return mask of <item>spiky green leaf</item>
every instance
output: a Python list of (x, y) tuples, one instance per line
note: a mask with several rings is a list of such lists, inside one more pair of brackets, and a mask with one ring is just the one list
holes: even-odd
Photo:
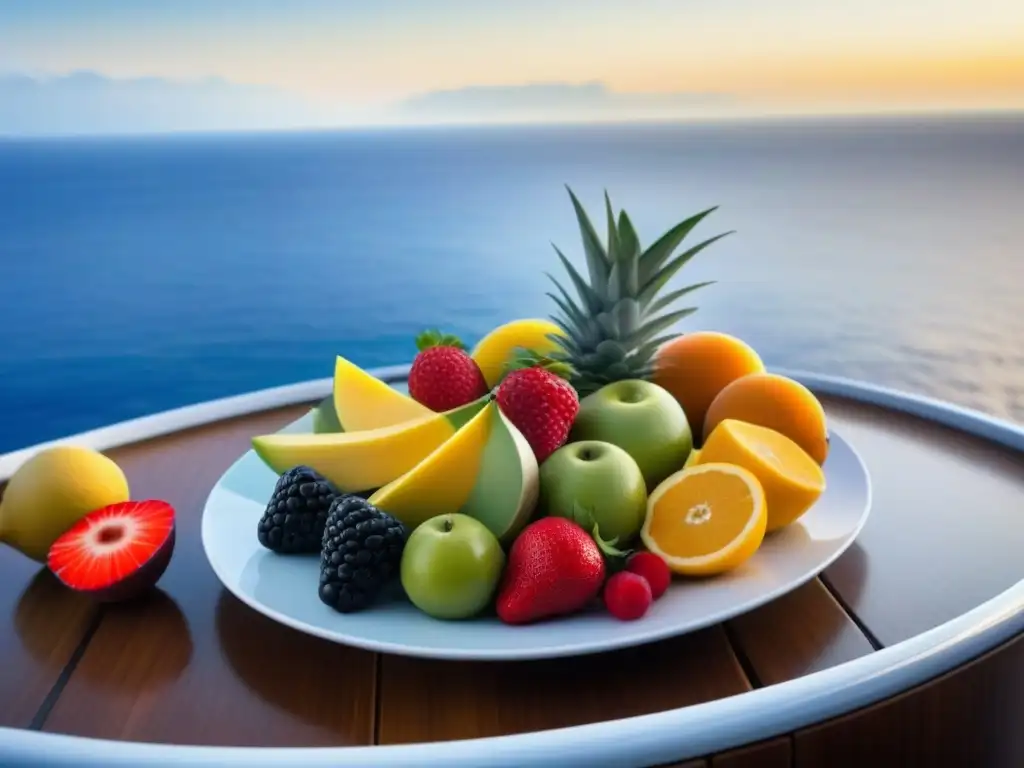
[(627, 213), (623, 210), (619, 215), (618, 227), (619, 245), (619, 255), (621, 260), (636, 260), (640, 253), (640, 242), (634, 227)]
[(634, 354), (636, 360), (646, 364), (655, 354), (662, 345), (677, 338), (683, 334), (675, 332), (660, 336), (646, 342), (637, 348)]
[(643, 285), (638, 297), (641, 307), (645, 310), (655, 297), (675, 274), (691, 259), (710, 244), (732, 233), (729, 231), (715, 236), (704, 241), (683, 252), (670, 261), (651, 278), (648, 282)]
[(607, 249), (608, 263), (613, 266), (621, 259), (619, 239), (619, 234), (617, 230), (616, 221), (609, 195), (605, 190), (604, 197), (606, 211), (608, 236), (607, 237)]
[(582, 277), (572, 264), (556, 246), (553, 246), (558, 256), (569, 275), (581, 299), (592, 314), (601, 311), (602, 307), (602, 301), (600, 295), (589, 285), (584, 281)]
[(667, 329), (680, 320), (696, 312), (697, 308), (693, 307), (675, 311), (655, 318), (647, 322), (623, 341), (629, 347), (638, 347), (647, 342), (656, 335)]
[(676, 225), (665, 233), (640, 256), (639, 263), (639, 281), (641, 285), (648, 283), (653, 276), (696, 225), (718, 207), (715, 206), (692, 216)]
[(464, 350), (466, 349), (464, 343), (455, 335), (443, 333), (436, 329), (428, 329), (419, 334), (415, 339), (415, 343), (419, 351), (423, 351), (429, 348), (437, 346), (449, 346)]
[(565, 288), (549, 273), (544, 273), (551, 281), (563, 299), (567, 309), (565, 310), (570, 318), (574, 321), (582, 325), (585, 321), (586, 315), (584, 312), (569, 295)]
[[(617, 338), (621, 334), (615, 317), (611, 314), (603, 312), (597, 315), (596, 319), (599, 327), (602, 332), (604, 337)], [(600, 342), (597, 342), (597, 348), (600, 348)]]
[(647, 314), (655, 314), (669, 306), (682, 297), (701, 288), (715, 284), (716, 281), (706, 281), (687, 286), (675, 291), (673, 291), (661, 297), (646, 309)]
[(615, 306), (613, 310), (616, 316), (619, 327), (623, 335), (629, 335), (637, 328), (640, 322), (640, 310), (639, 305), (635, 299), (631, 297), (620, 300)]
[(569, 194), (575, 211), (583, 243), (590, 279), (593, 289), (599, 293), (603, 293), (606, 287), (607, 274), (610, 267), (610, 260), (587, 214), (571, 189), (566, 185)]

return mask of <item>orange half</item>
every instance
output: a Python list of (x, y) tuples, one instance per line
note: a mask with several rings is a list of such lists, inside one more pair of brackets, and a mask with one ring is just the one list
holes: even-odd
[(705, 463), (681, 470), (663, 481), (650, 495), (645, 520), (641, 530), (641, 539), (649, 550), (663, 558), (671, 570), (681, 575), (704, 576), (719, 574), (737, 568), (755, 553), (763, 541), (767, 520), (767, 507), (762, 486), (755, 475), (742, 467), (725, 463)]

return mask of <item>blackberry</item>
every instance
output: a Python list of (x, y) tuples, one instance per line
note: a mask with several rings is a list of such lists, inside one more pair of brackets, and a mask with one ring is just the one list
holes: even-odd
[(318, 594), (322, 602), (342, 613), (358, 611), (368, 606), (380, 590), (393, 578), (398, 576), (402, 552), (409, 532), (400, 521), (356, 495), (338, 496), (331, 506), (323, 537), (320, 561), (320, 577)]
[(316, 553), (320, 551), (323, 534), (331, 504), (338, 497), (338, 492), (331, 483), (314, 470), (306, 466), (297, 466), (282, 475), (277, 482), (272, 496), (258, 525), (258, 538), (261, 545), (277, 553), (288, 554)]

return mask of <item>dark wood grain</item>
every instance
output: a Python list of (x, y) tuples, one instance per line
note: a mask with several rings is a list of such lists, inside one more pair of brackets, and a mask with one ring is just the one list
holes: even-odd
[(656, 768), (708, 768), (708, 764), (706, 760), (700, 759), (689, 761), (682, 763), (674, 763), (670, 765), (663, 766), (659, 766)]
[(858, 449), (869, 469), (873, 486), (873, 511), (855, 546), (825, 573), (830, 584), (882, 645), (891, 645), (921, 633), (965, 613), (1015, 584), (1022, 577), (1021, 554), (1024, 550), (1024, 459), (1018, 454), (930, 422), (886, 410), (835, 399), (824, 400), (831, 424)]
[(272, 431), (299, 416), (306, 408), (290, 408), (221, 423), (110, 452), (127, 473), (134, 498), (166, 498), (178, 511), (178, 535), (173, 561), (160, 583), (160, 592), (139, 603), (105, 607), (100, 625), (43, 727), (48, 731), (129, 740), (203, 744), (315, 746), (371, 743), (373, 729), (375, 657), (371, 654), (320, 641), (265, 619), (226, 594), (204, 558), (199, 533), (202, 508), (208, 493), (221, 474), (247, 449), (252, 435)]
[(721, 628), (715, 628), (686, 637), (614, 653), (534, 662), (502, 663), (439, 662), (382, 655), (378, 732), (381, 745), (446, 740), (536, 731), (645, 714), (721, 698), (748, 690), (749, 686)]
[(729, 622), (730, 635), (741, 655), (747, 659), (761, 685), (772, 685), (835, 666), (873, 652), (873, 648), (867, 638), (821, 583), (816, 578), (802, 587), (752, 612), (743, 615)]
[(795, 768), (861, 768), (865, 766), (899, 766), (903, 768), (931, 768), (935, 766), (975, 766), (989, 768), (1018, 768), (1024, 764), (1024, 730), (1019, 726), (1024, 717), (1024, 636), (1019, 638), (957, 670), (920, 687), (880, 704), (796, 733), (794, 741)]
[(5, 546), (0, 546), (0, 663), (0, 726), (29, 727), (93, 622), (96, 610), (91, 602), (68, 591), (42, 566)]
[(787, 736), (769, 740), (723, 753), (713, 756), (710, 762), (710, 768), (790, 768), (792, 764), (792, 739)]

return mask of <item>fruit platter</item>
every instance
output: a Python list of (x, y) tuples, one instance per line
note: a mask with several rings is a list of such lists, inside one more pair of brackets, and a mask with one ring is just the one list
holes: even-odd
[(665, 289), (691, 258), (725, 235), (714, 236), (676, 253), (689, 234), (713, 209), (688, 217), (644, 250), (625, 211), (616, 216), (607, 198), (607, 240), (602, 242), (591, 220), (570, 190), (583, 242), (586, 276), (555, 248), (576, 295), (554, 280), (552, 317), (510, 320), (486, 335), (470, 350), (454, 335), (431, 329), (419, 334), (405, 392), (374, 376), (340, 354), (335, 361), (332, 391), (305, 416), (278, 433), (258, 435), (210, 494), (203, 516), (202, 543), (214, 572), (231, 592), (260, 613), (307, 633), (378, 651), (445, 658), (508, 659), (580, 654), (639, 644), (700, 629), (766, 603), (815, 577), (852, 543), (870, 511), (870, 482), (855, 449), (828, 428), (824, 407), (796, 380), (769, 371), (756, 351), (741, 339), (715, 331), (671, 332), (673, 326), (696, 310), (677, 303), (711, 282)]

